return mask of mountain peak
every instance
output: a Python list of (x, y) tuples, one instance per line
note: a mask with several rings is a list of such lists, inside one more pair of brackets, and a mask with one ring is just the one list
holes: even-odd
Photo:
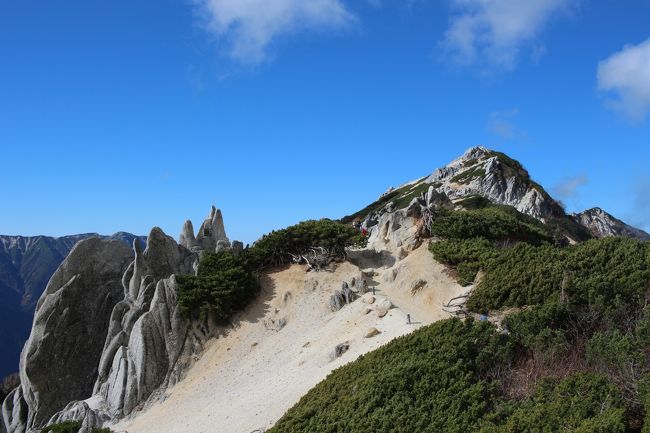
[(618, 219), (599, 207), (594, 207), (582, 212), (572, 215), (574, 219), (587, 228), (593, 236), (597, 237), (622, 236), (634, 238), (642, 240), (650, 240), (650, 234), (640, 229), (633, 227)]
[(466, 150), (462, 156), (457, 159), (466, 161), (468, 160), (481, 158), (486, 157), (492, 154), (491, 150), (481, 145), (477, 145)]

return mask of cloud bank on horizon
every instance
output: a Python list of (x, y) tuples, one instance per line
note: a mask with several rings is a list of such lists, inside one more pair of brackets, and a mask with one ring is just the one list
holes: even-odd
[(643, 120), (650, 110), (650, 38), (637, 45), (627, 45), (622, 49), (599, 63), (597, 71), (598, 89), (608, 95), (607, 104), (616, 110), (621, 112), (633, 121), (637, 122)]

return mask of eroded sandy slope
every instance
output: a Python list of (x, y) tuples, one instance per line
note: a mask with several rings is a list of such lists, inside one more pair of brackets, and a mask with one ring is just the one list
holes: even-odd
[[(377, 289), (374, 303), (368, 304), (368, 295), (336, 312), (330, 312), (329, 296), (345, 282), (360, 274), (360, 268), (350, 263), (339, 264), (334, 272), (306, 273), (302, 266), (295, 265), (266, 275), (263, 282), (263, 295), (238, 319), (236, 328), (229, 329), (223, 337), (213, 340), (201, 358), (188, 373), (186, 378), (168, 391), (165, 400), (154, 405), (131, 420), (112, 426), (113, 430), (134, 433), (245, 433), (270, 427), (311, 388), (326, 377), (332, 370), (380, 346), (398, 336), (411, 332), (418, 327), (447, 316), (441, 311), (441, 303), (464, 291), (444, 274), (442, 266), (433, 261), (424, 245), (402, 260), (373, 270), (372, 284)], [(382, 318), (377, 315), (377, 306), (387, 296), (397, 306)], [(336, 345), (347, 341), (350, 349), (339, 358), (333, 358), (332, 353)], [(419, 279), (427, 281), (415, 294), (411, 294), (412, 282)], [(382, 333), (372, 338), (364, 338), (364, 334), (373, 326)], [(413, 325), (406, 324), (406, 314), (411, 314)], [(278, 330), (280, 318), (287, 324)]]

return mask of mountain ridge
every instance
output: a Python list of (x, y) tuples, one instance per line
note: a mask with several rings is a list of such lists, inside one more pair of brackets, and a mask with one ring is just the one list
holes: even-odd
[(587, 219), (579, 217), (589, 211), (568, 215), (561, 204), (556, 200), (538, 183), (534, 181), (526, 168), (518, 161), (501, 152), (491, 150), (483, 146), (476, 146), (470, 148), (457, 158), (428, 175), (402, 184), (396, 188), (391, 187), (374, 202), (356, 213), (344, 217), (340, 220), (344, 222), (360, 221), (366, 229), (376, 225), (381, 215), (400, 209), (406, 209), (424, 195), (441, 194), (457, 207), (466, 207), (463, 201), (478, 198), (483, 198), (491, 203), (511, 206), (523, 213), (546, 223), (554, 221), (560, 231), (572, 241), (581, 241), (589, 237), (616, 236), (626, 236), (647, 240), (650, 236), (642, 230), (628, 225), (608, 213), (609, 217), (600, 219), (601, 230), (594, 232)]
[[(405, 333), (464, 310), (463, 301), (479, 283), (474, 276), (461, 284), (453, 275), (458, 270), (436, 261), (428, 250), (437, 241), (430, 221), (438, 215), (454, 215), (461, 218), (482, 213), (505, 218), (484, 221), (503, 223), (518, 218), (550, 229), (543, 232), (543, 250), (573, 248), (550, 235), (553, 229), (567, 241), (593, 247), (593, 242), (580, 242), (595, 235), (575, 216), (569, 214), (532, 178), (522, 164), (504, 154), (475, 146), (447, 165), (426, 176), (388, 191), (367, 207), (340, 220), (366, 233), (367, 246), (346, 252), (344, 281), (314, 277), (300, 261), (263, 272), (262, 278), (276, 275), (253, 306), (252, 317), (243, 326), (274, 342), (269, 351), (267, 341), (247, 340), (246, 347), (223, 348), (222, 336), (237, 345), (239, 322), (220, 329), (209, 317), (184, 317), (177, 302), (184, 289), (175, 276), (197, 275), (199, 259), (209, 253), (241, 254), (244, 246), (227, 238), (220, 210), (213, 208), (196, 235), (190, 222), (185, 222), (178, 243), (155, 226), (150, 232), (144, 252), (136, 239), (131, 250), (115, 240), (88, 239), (78, 243), (58, 268), (38, 302), (34, 325), (21, 359), (20, 385), (3, 402), (3, 416), (8, 433), (35, 433), (45, 425), (67, 421), (82, 422), (80, 433), (90, 433), (93, 428), (109, 426), (138, 433), (153, 431), (176, 433), (182, 424), (194, 426), (186, 432), (204, 431), (208, 421), (193, 422), (194, 415), (183, 414), (181, 422), (165, 414), (165, 401), (178, 401), (194, 409), (195, 398), (212, 398), (208, 395), (193, 396), (189, 385), (178, 395), (170, 389), (185, 380), (186, 374), (193, 371), (192, 380), (203, 380), (209, 372), (214, 383), (224, 383), (219, 362), (202, 363), (209, 371), (194, 371), (192, 365), (204, 356), (220, 361), (228, 357), (216, 349), (271, 358), (284, 345), (301, 359), (295, 368), (313, 360), (314, 377), (324, 378), (335, 365), (348, 362), (377, 346), (360, 343), (381, 334), (384, 342), (398, 324)], [(322, 323), (335, 323), (326, 334), (342, 340), (329, 341), (335, 348), (300, 341), (293, 315), (299, 298), (305, 301)], [(230, 358), (226, 383), (238, 383), (254, 376), (238, 369), (241, 364)], [(210, 414), (210, 404), (226, 401), (232, 389), (214, 388), (220, 399), (203, 401), (201, 415)], [(498, 239), (496, 248), (507, 249), (516, 243), (516, 237)], [(285, 398), (276, 397), (284, 409), (298, 402), (298, 394)], [(256, 413), (262, 425), (271, 426), (277, 419)], [(253, 397), (267, 399), (276, 388), (266, 388)], [(67, 379), (54, 383), (49, 372), (54, 359), (56, 376)], [(602, 220), (605, 225), (621, 222), (610, 215)], [(301, 315), (308, 329), (313, 314)], [(307, 260), (304, 251), (297, 251), (296, 260)], [(276, 387), (293, 379), (289, 376), (282, 376)], [(310, 248), (312, 254), (326, 253), (326, 249)], [(352, 308), (345, 307), (358, 297), (362, 300)], [(477, 275), (481, 263), (470, 263)], [(84, 305), (99, 314), (87, 315)], [(256, 390), (264, 381), (261, 377), (253, 385)], [(257, 404), (246, 399), (239, 399), (240, 404)], [(61, 333), (73, 324), (75, 331)], [(604, 236), (616, 236), (614, 228)], [(362, 322), (366, 332), (354, 326)], [(279, 368), (273, 373), (282, 375), (285, 369)], [(166, 422), (155, 422), (164, 415)]]

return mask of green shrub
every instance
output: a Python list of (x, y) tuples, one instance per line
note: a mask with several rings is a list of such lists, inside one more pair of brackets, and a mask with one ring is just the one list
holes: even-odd
[(485, 168), (481, 165), (477, 165), (479, 166), (472, 167), (465, 171), (455, 176), (451, 180), (451, 182), (465, 184), (469, 183), (476, 178), (480, 178), (484, 177), (486, 173)]
[(81, 427), (82, 423), (81, 421), (66, 421), (61, 423), (50, 425), (42, 429), (40, 433), (78, 433), (78, 431)]
[(492, 241), (505, 241), (516, 242), (521, 241), (536, 244), (549, 243), (553, 241), (547, 230), (539, 221), (520, 213), (510, 206), (491, 206), (491, 207), (443, 213), (432, 221), (431, 233), (436, 236), (451, 239), (469, 239), (479, 237)]
[(468, 197), (467, 197), (460, 200), (455, 203), (457, 206), (461, 206), (465, 209), (479, 209), (488, 207), (493, 204), (486, 198), (482, 196), (478, 195), (473, 195)]
[(535, 433), (558, 432), (593, 433), (626, 433), (626, 408), (618, 388), (603, 376), (590, 373), (580, 373), (559, 381), (550, 379), (542, 380), (536, 388), (534, 395), (525, 400), (505, 403), (493, 418), (503, 418), (488, 427), (484, 427), (480, 432), (487, 433)]
[(208, 317), (213, 317), (219, 323), (226, 323), (234, 313), (243, 309), (254, 299), (260, 289), (257, 274), (264, 268), (290, 262), (292, 254), (301, 254), (310, 248), (321, 247), (328, 249), (334, 256), (345, 257), (347, 247), (355, 245), (363, 245), (366, 240), (357, 229), (334, 221), (325, 219), (317, 221), (306, 221), (282, 230), (275, 231), (263, 237), (236, 257), (230, 250), (217, 253), (206, 253), (202, 256), (196, 276), (180, 275), (176, 277), (180, 287), (178, 301), (181, 313), (185, 317), (197, 317), (203, 320)]
[(178, 301), (181, 314), (186, 317), (197, 317), (204, 319), (211, 315), (220, 323), (227, 322), (234, 313), (244, 308), (257, 294), (259, 290), (259, 283), (247, 264), (243, 254), (237, 257), (230, 251), (224, 251), (217, 253), (205, 253), (200, 261), (197, 276), (185, 275), (176, 276), (180, 287)]
[[(68, 421), (60, 423), (51, 425), (46, 427), (41, 430), (41, 433), (78, 433), (82, 425), (82, 421)], [(90, 433), (112, 433), (112, 431), (108, 428), (92, 428)]]
[(439, 433), (476, 431), (483, 416), (491, 411), (498, 395), (497, 385), (486, 379), (494, 366), (508, 361), (510, 355), (506, 337), (495, 332), (492, 326), (483, 322), (463, 321), (452, 319), (435, 323), (396, 340), (336, 370), (304, 396), (297, 405), (288, 411), (268, 433), (315, 433), (352, 432), (356, 433), (401, 432), (407, 433), (424, 432)]
[(291, 259), (291, 254), (301, 254), (314, 247), (322, 247), (327, 249), (342, 258), (346, 256), (345, 249), (351, 246), (361, 246), (365, 245), (366, 240), (359, 231), (351, 226), (327, 219), (313, 220), (303, 222), (285, 229), (271, 232), (255, 242), (246, 255), (250, 264), (258, 269), (289, 263)]
[(570, 337), (566, 331), (573, 317), (567, 305), (558, 303), (556, 299), (550, 299), (545, 304), (532, 307), (508, 316), (503, 320), (503, 326), (509, 331), (512, 342), (516, 347), (524, 351), (535, 351), (539, 353), (545, 353), (549, 359), (566, 351), (570, 346)]
[(650, 286), (650, 263), (647, 259), (648, 244), (627, 238), (612, 238), (596, 239), (565, 248), (560, 248), (549, 245), (536, 246), (521, 242), (509, 248), (496, 248), (482, 237), (464, 240), (454, 239), (431, 243), (430, 250), (437, 261), (469, 271), (465, 274), (459, 273), (459, 282), (463, 283), (471, 276), (471, 272), (478, 267), (484, 270), (484, 276), (468, 301), (468, 306), (474, 311), (484, 312), (491, 309), (542, 304), (551, 296), (563, 294), (566, 300), (576, 306), (586, 305), (604, 313), (609, 313), (630, 305), (640, 306)]
[(360, 357), (355, 361), (334, 371), (323, 381), (311, 390), (292, 408), (288, 411), (268, 433), (400, 432), (409, 433), (485, 432), (538, 433), (569, 431), (585, 433), (622, 433), (627, 431), (626, 405), (617, 386), (605, 376), (592, 373), (577, 373), (562, 380), (544, 379), (535, 387), (532, 395), (519, 400), (505, 398), (494, 373), (514, 359), (511, 339), (496, 332), (492, 326), (482, 322), (449, 319), (418, 330), (411, 334), (394, 340), (376, 351)]

